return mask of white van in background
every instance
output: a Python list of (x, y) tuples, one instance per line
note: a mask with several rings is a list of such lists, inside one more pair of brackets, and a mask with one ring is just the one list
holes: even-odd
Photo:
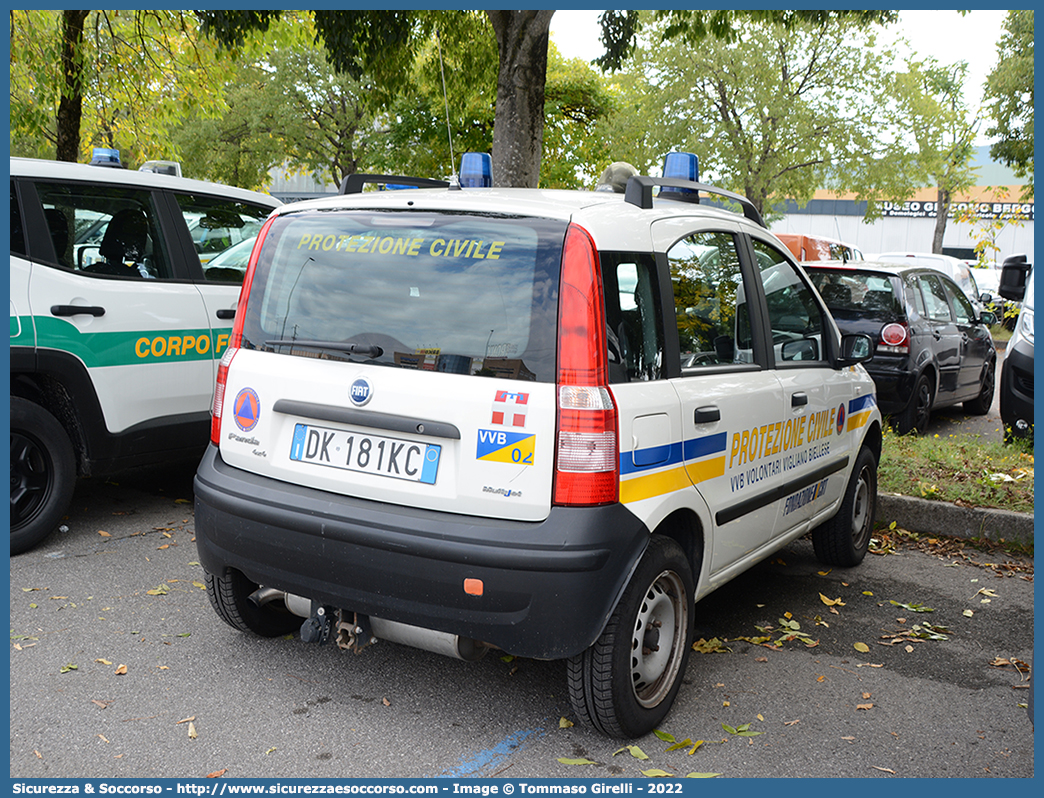
[(868, 257), (868, 260), (887, 263), (892, 263), (933, 268), (947, 275), (961, 288), (977, 310), (981, 311), (983, 307), (978, 286), (972, 273), (972, 268), (964, 261), (952, 256), (940, 254), (911, 252), (887, 252)]

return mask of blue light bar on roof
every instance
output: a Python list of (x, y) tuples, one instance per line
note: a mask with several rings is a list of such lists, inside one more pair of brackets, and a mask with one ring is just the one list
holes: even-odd
[(470, 152), (463, 154), (460, 171), (460, 184), (462, 188), (477, 187), (492, 187), (492, 159), (488, 153), (478, 153)]
[(119, 150), (110, 148), (94, 147), (90, 165), (113, 167), (122, 167)]
[[(698, 158), (695, 154), (684, 152), (675, 152), (666, 154), (663, 170), (663, 177), (699, 182), (699, 175)], [(660, 196), (671, 194), (680, 195), (699, 195), (695, 189), (690, 189), (670, 187), (660, 187)]]

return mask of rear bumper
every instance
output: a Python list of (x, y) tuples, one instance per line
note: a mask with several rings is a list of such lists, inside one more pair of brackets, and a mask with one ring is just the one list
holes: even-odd
[[(572, 656), (588, 648), (601, 632), (648, 541), (649, 529), (622, 505), (580, 509), (555, 507), (543, 522), (515, 522), (421, 510), (337, 495), (269, 479), (226, 465), (213, 445), (209, 446), (195, 477), (196, 542), (201, 563), (212, 574), (234, 567), (252, 581), (342, 609), (480, 640), (519, 656), (552, 660)], [(480, 597), (464, 593), (464, 579), (481, 579), (485, 590)]]
[(917, 374), (910, 369), (907, 361), (890, 362), (876, 355), (875, 359), (864, 365), (867, 371), (873, 379), (877, 396), (878, 407), (883, 415), (892, 415), (903, 411), (910, 403)]

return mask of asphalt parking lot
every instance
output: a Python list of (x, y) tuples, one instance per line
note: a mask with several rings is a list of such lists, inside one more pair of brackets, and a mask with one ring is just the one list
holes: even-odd
[(679, 700), (663, 727), (682, 747), (650, 735), (634, 742), (649, 760), (637, 759), (630, 748), (571, 723), (563, 663), (487, 657), (478, 663), (465, 663), (383, 642), (358, 655), (288, 639), (264, 640), (237, 633), (216, 618), (205, 595), (195, 554), (191, 497), (192, 463), (111, 481), (80, 484), (66, 532), (54, 535), (38, 548), (11, 560), (11, 775), (20, 778), (83, 777), (266, 778), (479, 776), (512, 779), (544, 777), (635, 777), (654, 769), (675, 775), (712, 772), (724, 777), (1032, 777), (1034, 735), (1024, 707), (1029, 693), (1023, 670), (1033, 655), (1033, 586), (1031, 561), (999, 562), (973, 550), (952, 558), (913, 550), (869, 558), (857, 569), (827, 569), (815, 562), (809, 544), (801, 540), (719, 590), (697, 605), (697, 634), (707, 651), (692, 656)]

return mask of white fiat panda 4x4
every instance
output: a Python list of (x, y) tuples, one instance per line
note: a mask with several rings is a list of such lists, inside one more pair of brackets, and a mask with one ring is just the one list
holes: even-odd
[[(683, 680), (693, 632), (695, 602), (752, 565), (811, 530), (816, 555), (829, 564), (853, 566), (868, 549), (874, 516), (881, 421), (872, 384), (860, 362), (871, 355), (865, 335), (843, 337), (808, 280), (747, 199), (670, 175), (631, 177), (624, 193), (478, 188), (466, 172), (436, 188), (362, 191), (367, 182), (430, 187), (431, 181), (379, 175), (350, 176), (340, 195), (281, 207), (262, 228), (246, 274), (229, 346), (219, 364), (210, 446), (195, 479), (197, 545), (215, 612), (234, 628), (274, 637), (300, 628), (301, 638), (357, 650), (383, 638), (471, 660), (492, 647), (523, 658), (568, 659), (568, 693), (579, 719), (615, 737), (640, 736), (666, 716)], [(744, 209), (742, 215), (699, 203), (711, 191)]]

